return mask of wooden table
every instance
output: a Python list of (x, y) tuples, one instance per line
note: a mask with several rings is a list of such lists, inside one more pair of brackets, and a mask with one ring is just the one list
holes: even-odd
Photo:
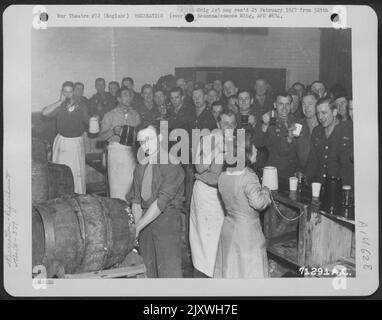
[(347, 260), (354, 261), (354, 238), (355, 225), (354, 221), (346, 219), (343, 217), (330, 214), (320, 210), (320, 203), (317, 201), (312, 201), (309, 189), (305, 188), (300, 192), (290, 193), (286, 186), (286, 182), (279, 182), (280, 190), (273, 193), (273, 197), (279, 209), (280, 213), (271, 205), (264, 214), (264, 233), (267, 240), (267, 249), (270, 256), (280, 259), (292, 266), (297, 270), (301, 267), (325, 267), (334, 265), (342, 259), (346, 258)]

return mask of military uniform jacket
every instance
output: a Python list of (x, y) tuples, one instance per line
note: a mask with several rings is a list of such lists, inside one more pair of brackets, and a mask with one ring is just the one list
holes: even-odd
[(329, 137), (329, 138), (326, 137), (325, 130), (320, 124), (313, 129), (311, 137), (310, 150), (306, 166), (305, 173), (309, 183), (313, 182), (317, 182), (324, 183), (326, 177), (328, 173), (327, 167), (329, 154), (332, 143), (333, 137), (337, 135), (335, 133), (337, 126), (333, 129), (333, 131)]
[(145, 124), (152, 123), (159, 119), (160, 117), (160, 113), (155, 104), (152, 105), (151, 109), (147, 108), (143, 101), (139, 104), (139, 105), (136, 110), (138, 113), (141, 119), (141, 122)]
[(291, 143), (287, 142), (288, 130), (284, 124), (278, 118), (275, 125), (269, 126), (267, 132), (263, 133), (260, 125), (255, 127), (256, 140), (255, 145), (258, 147), (265, 146), (269, 152), (269, 156), (265, 166), (273, 166), (277, 168), (279, 177), (287, 178), (294, 175), (295, 172), (299, 169), (296, 145), (296, 139), (293, 139)]
[(343, 122), (336, 126), (336, 127), (332, 134), (332, 145), (329, 152), (328, 161), (327, 168), (328, 166), (328, 173), (330, 176), (341, 177), (343, 185), (350, 185), (354, 188), (354, 158), (353, 135), (353, 122), (350, 120), (346, 120), (348, 121)]
[(250, 109), (250, 113), (254, 115), (257, 122), (261, 122), (262, 118), (262, 117), (265, 113), (269, 112), (274, 108), (273, 103), (273, 99), (267, 96), (264, 102), (264, 104), (260, 104), (260, 103), (255, 96), (254, 99), (254, 101)]
[(299, 121), (295, 122), (298, 123), (302, 125), (301, 135), (297, 138), (296, 137), (297, 149), (297, 153), (299, 161), (299, 164), (300, 168), (305, 168), (307, 164), (307, 161), (309, 156), (311, 141), (311, 135), (308, 124), (306, 118), (304, 118)]
[(110, 111), (118, 105), (115, 104), (115, 100), (114, 98), (109, 92), (105, 92), (105, 96), (102, 96), (98, 93), (94, 94), (89, 100), (89, 111), (90, 115), (99, 115), (101, 119), (102, 119), (105, 114)]

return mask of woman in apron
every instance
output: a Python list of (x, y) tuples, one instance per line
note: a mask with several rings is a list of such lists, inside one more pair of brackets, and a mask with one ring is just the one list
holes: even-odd
[(57, 135), (53, 144), (53, 157), (52, 162), (69, 166), (72, 172), (74, 181), (74, 189), (75, 193), (83, 194), (86, 193), (85, 149), (84, 134), (89, 122), (89, 118), (86, 105), (82, 100), (74, 100), (73, 95), (74, 83), (67, 80), (62, 86), (60, 99), (56, 102), (46, 107), (42, 110), (42, 115), (48, 117), (55, 117), (57, 124)]
[[(219, 278), (259, 278), (268, 277), (268, 264), (265, 243), (265, 239), (261, 227), (259, 215), (259, 211), (264, 210), (270, 203), (270, 191), (265, 187), (261, 187), (259, 180), (256, 174), (250, 167), (255, 163), (256, 159), (257, 151), (252, 142), (252, 137), (250, 133), (246, 131), (245, 142), (245, 148), (241, 148), (237, 147), (236, 150), (245, 150), (245, 155), (246, 163), (244, 168), (230, 167), (220, 175), (218, 185), (227, 213), (224, 219), (219, 242), (214, 273), (214, 277)], [(234, 142), (234, 151), (236, 146)]]

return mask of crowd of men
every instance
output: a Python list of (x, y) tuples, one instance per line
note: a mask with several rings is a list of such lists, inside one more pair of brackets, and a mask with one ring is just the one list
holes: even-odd
[[(191, 129), (219, 129), (223, 132), (228, 129), (243, 129), (250, 134), (253, 147), (258, 150), (252, 168), (260, 178), (265, 165), (277, 167), (279, 177), (287, 179), (299, 172), (304, 173), (307, 182), (324, 182), (327, 176), (342, 178), (342, 183), (354, 187), (352, 98), (340, 84), (328, 89), (322, 81), (315, 81), (308, 85), (296, 82), (285, 92), (274, 93), (266, 79), (257, 79), (252, 87), (240, 88), (230, 79), (217, 79), (207, 84), (170, 76), (160, 77), (156, 85), (144, 84), (139, 92), (135, 91), (134, 80), (128, 76), (120, 82), (110, 81), (106, 91), (106, 82), (102, 77), (95, 80), (96, 93), (89, 100), (84, 95), (84, 85), (79, 82), (64, 82), (61, 99), (43, 109), (43, 116), (57, 116), (58, 135), (53, 146), (53, 161), (67, 164), (72, 168), (77, 193), (85, 193), (84, 157), (79, 150), (82, 136), (86, 132), (90, 117), (96, 116), (100, 121), (100, 130), (98, 138), (110, 143), (119, 141), (122, 126), (127, 125), (137, 128), (137, 138), (149, 156), (156, 157), (158, 147), (147, 142), (158, 138), (157, 121), (167, 121), (169, 130), (184, 129), (192, 136)], [(202, 212), (212, 212), (217, 205), (219, 176), (223, 169), (219, 167), (202, 168), (191, 163), (150, 166), (138, 164), (134, 172), (134, 180), (126, 199), (132, 206), (137, 222), (137, 233), (141, 251), (150, 277), (181, 277), (180, 226), (176, 212), (186, 212), (187, 234), (191, 248), (196, 277), (213, 277), (215, 258), (218, 248), (219, 234), (224, 218), (224, 208), (216, 210), (220, 220), (211, 215), (202, 216)], [(296, 124), (303, 125), (300, 134), (295, 134)], [(73, 161), (73, 155), (68, 155), (68, 150), (79, 153)], [(210, 233), (215, 236), (205, 236)]]
[[(191, 82), (179, 77), (173, 86), (159, 82), (154, 86), (147, 84), (143, 85), (139, 94), (134, 89), (134, 79), (125, 77), (120, 84), (115, 81), (109, 82), (107, 92), (105, 79), (100, 78), (95, 81), (96, 93), (88, 100), (83, 95), (84, 85), (78, 82), (74, 84), (74, 95), (85, 102), (90, 116), (97, 114), (101, 119), (108, 113), (102, 124), (102, 131), (100, 136), (104, 136), (107, 131), (117, 126), (118, 120), (111, 121), (112, 109), (126, 105), (126, 101), (119, 103), (117, 95), (119, 88), (128, 88), (133, 97), (131, 101), (127, 102), (128, 106), (138, 114), (133, 122), (133, 126), (158, 120), (168, 120), (169, 130), (180, 128), (190, 131), (195, 128), (212, 130), (220, 127), (220, 123), (233, 129), (242, 128), (253, 130), (257, 133), (256, 146), (261, 150), (257, 167), (261, 168), (265, 165), (277, 166), (280, 177), (288, 177), (299, 171), (305, 173), (309, 181), (315, 180), (322, 182), (328, 173), (333, 176), (339, 175), (345, 184), (353, 186), (353, 171), (345, 159), (334, 161), (334, 152), (337, 160), (346, 153), (345, 158), (352, 163), (352, 99), (340, 85), (335, 85), (329, 91), (323, 82), (317, 81), (306, 87), (301, 83), (296, 83), (286, 92), (272, 94), (270, 86), (265, 79), (257, 79), (253, 88), (238, 89), (232, 80), (223, 81), (219, 79), (207, 84)], [(291, 134), (294, 122), (302, 124), (303, 128), (299, 137), (295, 137)], [(276, 121), (270, 126), (271, 110), (276, 110)], [(329, 154), (329, 144), (337, 146), (331, 148), (333, 155)], [(331, 135), (336, 126), (337, 130)]]

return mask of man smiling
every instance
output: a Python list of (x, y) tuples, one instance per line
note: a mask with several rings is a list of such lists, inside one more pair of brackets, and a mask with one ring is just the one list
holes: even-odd
[(269, 152), (269, 157), (266, 163), (269, 166), (275, 166), (278, 170), (278, 175), (281, 177), (287, 178), (294, 175), (294, 174), (298, 168), (298, 161), (296, 149), (296, 140), (293, 135), (294, 124), (293, 123), (290, 115), (291, 109), (292, 97), (287, 93), (279, 93), (274, 104), (277, 111), (277, 117), (275, 125), (271, 125), (270, 120), (270, 113), (265, 113), (262, 118), (263, 124), (255, 127), (257, 139), (256, 146), (265, 146)]
[(332, 133), (339, 122), (337, 118), (337, 108), (333, 101), (329, 98), (320, 98), (316, 104), (316, 111), (319, 124), (312, 130), (310, 151), (307, 163), (306, 174), (309, 183), (312, 182), (318, 182), (323, 183), (327, 175), (327, 164), (330, 151), (330, 146), (332, 143)]

